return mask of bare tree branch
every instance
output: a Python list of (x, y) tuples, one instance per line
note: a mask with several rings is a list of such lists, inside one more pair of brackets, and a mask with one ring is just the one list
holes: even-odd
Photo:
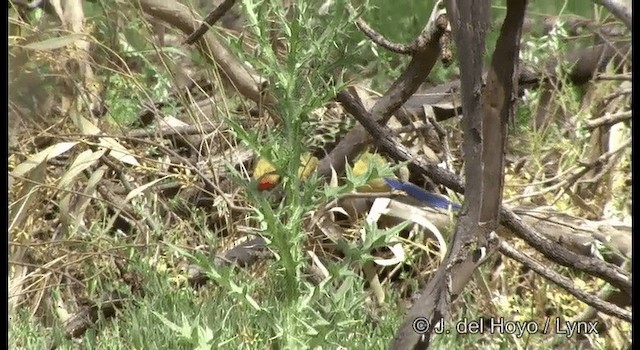
[(599, 127), (606, 126), (610, 126), (617, 123), (626, 121), (631, 120), (632, 116), (632, 111), (624, 111), (626, 112), (621, 112), (594, 119), (589, 120), (586, 122), (586, 126), (587, 130), (592, 130)]
[(600, 5), (606, 8), (615, 16), (623, 22), (630, 31), (632, 28), (632, 14), (631, 1), (626, 2), (626, 3), (620, 0), (594, 0), (595, 3)]
[[(392, 114), (400, 108), (417, 90), (429, 74), (440, 56), (440, 38), (446, 34), (448, 23), (446, 17), (436, 4), (431, 16), (434, 20), (426, 25), (424, 35), (430, 38), (421, 50), (414, 54), (409, 64), (402, 75), (398, 78), (378, 101), (372, 109), (373, 119), (380, 123), (384, 124)], [(350, 162), (367, 147), (371, 140), (369, 135), (363, 127), (359, 125), (350, 130), (332, 151), (332, 152), (321, 160), (317, 170), (320, 175), (328, 178), (332, 174), (332, 166), (338, 174), (344, 173), (345, 161)]]
[(631, 312), (605, 301), (578, 288), (574, 284), (569, 278), (562, 276), (528, 256), (516, 250), (514, 247), (503, 241), (500, 244), (499, 251), (503, 254), (525, 265), (543, 277), (561, 287), (578, 299), (604, 313), (621, 319), (626, 321), (631, 322)]
[[(376, 32), (365, 20), (360, 17), (355, 18), (355, 23), (358, 29), (364, 34), (373, 42), (379, 46), (384, 48), (392, 52), (407, 55), (412, 55), (425, 48), (431, 40), (431, 31), (429, 28), (437, 19), (444, 7), (442, 1), (437, 1), (434, 5), (431, 16), (421, 34), (410, 44), (401, 44), (395, 43), (386, 38), (381, 34)], [(347, 9), (352, 16), (357, 16), (356, 10), (352, 6), (351, 4), (347, 4)]]
[(355, 17), (358, 16), (355, 20), (355, 24), (358, 29), (364, 34), (373, 42), (377, 45), (390, 51), (395, 53), (407, 55), (415, 53), (415, 48), (410, 45), (402, 44), (395, 43), (390, 40), (386, 38), (381, 34), (377, 32), (363, 19), (359, 17), (352, 5), (348, 3), (347, 8), (348, 12), (349, 10), (350, 15)]
[[(581, 85), (590, 81), (596, 72), (604, 71), (608, 65), (619, 66), (630, 55), (631, 45), (627, 43), (618, 43), (614, 44), (602, 44), (576, 50), (569, 53), (562, 57), (550, 59), (539, 67), (530, 67), (521, 63), (519, 67), (518, 80), (519, 89), (518, 96), (522, 95), (526, 89), (533, 89), (547, 82), (559, 85), (557, 73), (558, 64), (567, 62), (566, 66), (571, 66), (567, 78), (571, 84)], [(403, 116), (411, 115), (419, 119), (425, 119), (425, 107), (436, 105), (439, 107), (433, 110), (436, 120), (441, 121), (456, 116), (461, 112), (458, 104), (451, 103), (460, 99), (460, 88), (461, 84), (459, 80), (454, 80), (428, 89), (412, 96), (397, 113)]]
[[(482, 94), (483, 83), (482, 79), (486, 34), (490, 26), (490, 0), (481, 1), (449, 0), (445, 2), (457, 49), (461, 78), (462, 107), (464, 111), (462, 125), (464, 132), (463, 143), (467, 189), (463, 206), (458, 218), (450, 249), (445, 259), (434, 276), (428, 281), (419, 298), (412, 306), (397, 332), (390, 349), (427, 349), (430, 344), (433, 326), (450, 317), (450, 304), (462, 291), (475, 270), (487, 255), (497, 247), (489, 247), (489, 233), (497, 228), (499, 203), (485, 202), (485, 195), (490, 192), (501, 191), (501, 186), (494, 188), (485, 187), (486, 176), (501, 175), (502, 170), (496, 168), (501, 162), (484, 165), (489, 161), (484, 157), (493, 158), (495, 154), (487, 152), (487, 137), (490, 132), (499, 144), (505, 141), (501, 127), (491, 131), (485, 129), (486, 111), (487, 97)], [(426, 321), (427, 326), (422, 329), (416, 329), (415, 321), (419, 319)], [(490, 93), (503, 94), (507, 91), (492, 91), (496, 86), (486, 88)], [(520, 30), (516, 28), (509, 28), (519, 37)], [(494, 73), (493, 85), (497, 84)], [(497, 95), (492, 97), (499, 99), (503, 96)], [(504, 37), (503, 31), (498, 42)], [(492, 113), (495, 118), (498, 113)]]
[[(228, 79), (232, 86), (237, 89), (239, 93), (260, 105), (264, 105), (268, 107), (274, 106), (276, 102), (275, 98), (263, 90), (263, 84), (266, 80), (260, 77), (254, 72), (252, 72), (234, 57), (223, 44), (218, 41), (214, 36), (205, 34), (202, 41), (198, 41), (198, 48), (207, 59), (220, 69), (223, 78)], [(144, 12), (161, 20), (169, 24), (178, 29), (187, 35), (191, 34), (193, 30), (200, 26), (201, 22), (194, 17), (188, 7), (173, 0), (139, 0), (134, 3), (139, 6)]]
[(230, 10), (233, 6), (237, 0), (225, 0), (206, 16), (199, 28), (192, 33), (184, 40), (184, 44), (190, 45), (194, 43), (204, 35), (208, 30), (211, 27)]

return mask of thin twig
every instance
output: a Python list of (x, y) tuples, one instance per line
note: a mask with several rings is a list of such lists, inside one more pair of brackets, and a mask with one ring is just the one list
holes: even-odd
[(210, 124), (199, 126), (201, 125), (170, 126), (168, 127), (162, 127), (155, 129), (135, 129), (127, 132), (127, 136), (131, 137), (140, 138), (152, 137), (157, 135), (161, 137), (165, 137), (179, 135), (187, 136), (188, 135), (201, 135), (205, 134), (210, 133), (220, 128), (219, 126)]
[[(134, 189), (129, 182), (121, 168), (116, 165), (113, 161), (106, 156), (101, 157), (101, 161), (111, 169), (118, 177), (120, 181), (127, 191), (127, 193), (131, 193)], [(146, 206), (140, 206), (139, 215), (141, 215), (156, 234), (159, 234), (163, 231), (161, 226), (153, 217)], [(128, 203), (120, 203), (120, 207), (124, 205), (128, 206)], [(134, 212), (134, 207), (129, 207), (132, 212)]]
[(451, 162), (453, 159), (450, 149), (448, 140), (448, 136), (446, 130), (439, 124), (435, 118), (430, 116), (427, 120), (435, 129), (439, 139), (442, 145), (444, 156), (444, 163), (447, 170), (452, 171), (453, 169)]
[(231, 9), (237, 0), (224, 0), (223, 2), (207, 15), (204, 19), (202, 24), (192, 33), (185, 40), (182, 44), (190, 45), (194, 43), (199, 39), (221, 18)]
[(604, 103), (607, 104), (613, 99), (620, 96), (624, 95), (628, 95), (632, 93), (632, 89), (630, 88), (626, 88), (628, 89), (621, 89), (612, 93), (608, 95), (603, 98)]
[(632, 81), (632, 77), (631, 74), (623, 74), (619, 75), (597, 75), (594, 80), (600, 80), (619, 81)]
[(521, 263), (545, 278), (559, 286), (578, 299), (583, 302), (606, 314), (619, 318), (631, 323), (631, 312), (621, 308), (611, 303), (607, 302), (576, 287), (574, 283), (568, 278), (561, 275), (522, 253), (506, 242), (502, 241), (499, 246), (499, 251), (503, 254)]
[(347, 9), (350, 15), (356, 17), (355, 22), (357, 28), (370, 39), (373, 43), (392, 52), (405, 55), (410, 55), (416, 52), (416, 48), (411, 45), (395, 43), (390, 40), (386, 38), (381, 34), (376, 32), (370, 25), (357, 14), (355, 9), (353, 8), (351, 4), (347, 4)]
[(582, 169), (570, 175), (562, 181), (536, 192), (517, 196), (516, 196), (504, 202), (506, 203), (510, 203), (521, 199), (539, 196), (565, 187), (565, 189), (574, 184), (584, 175), (594, 168), (607, 162), (612, 157), (624, 149), (631, 144), (631, 140), (627, 140), (626, 142), (614, 150), (603, 154), (592, 162), (582, 164)]
[(205, 184), (205, 189), (207, 192), (212, 191), (218, 194), (223, 199), (231, 210), (246, 211), (246, 209), (234, 205), (231, 200), (227, 198), (227, 194), (208, 178), (198, 167), (194, 166), (184, 157), (180, 155), (170, 148), (156, 142), (153, 142), (149, 140), (126, 136), (110, 135), (111, 136), (103, 135), (95, 135), (73, 134), (66, 134), (70, 136), (79, 136), (95, 138), (106, 137), (119, 138), (124, 140), (133, 141), (156, 147), (166, 153), (186, 164), (185, 167), (193, 171)]

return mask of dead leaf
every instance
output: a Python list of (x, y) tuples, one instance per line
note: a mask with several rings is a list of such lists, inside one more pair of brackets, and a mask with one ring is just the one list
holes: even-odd
[(41, 41), (29, 44), (24, 46), (27, 49), (42, 51), (50, 51), (66, 47), (72, 45), (83, 38), (84, 38), (85, 34), (75, 33), (60, 37), (56, 37)]
[[(100, 137), (99, 142), (100, 146), (111, 150), (108, 155), (119, 161), (131, 165), (140, 166), (136, 159), (130, 151), (113, 138), (109, 137)], [(90, 135), (98, 135), (102, 134), (102, 131), (90, 121), (82, 116), (77, 116), (77, 123), (82, 133)]]
[(35, 168), (40, 165), (44, 163), (49, 159), (52, 159), (66, 152), (75, 146), (79, 142), (62, 142), (48, 147), (44, 150), (32, 156), (28, 159), (14, 168), (14, 169), (10, 174), (15, 177), (21, 177)]
[(67, 188), (71, 185), (71, 181), (79, 174), (84, 170), (96, 163), (102, 156), (106, 151), (105, 149), (94, 152), (91, 150), (86, 150), (78, 155), (67, 171), (63, 175), (60, 180), (58, 184), (59, 188)]

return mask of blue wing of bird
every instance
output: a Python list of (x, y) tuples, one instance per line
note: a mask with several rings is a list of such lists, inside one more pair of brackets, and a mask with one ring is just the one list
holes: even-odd
[(426, 204), (431, 207), (436, 208), (459, 210), (460, 208), (460, 204), (453, 203), (446, 198), (442, 196), (429, 192), (422, 188), (410, 182), (403, 182), (389, 178), (385, 178), (384, 180), (387, 185), (393, 189), (403, 191), (408, 195)]

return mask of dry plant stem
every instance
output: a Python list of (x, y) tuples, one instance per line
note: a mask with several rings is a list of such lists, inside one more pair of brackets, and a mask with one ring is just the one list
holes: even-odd
[(610, 94), (603, 98), (603, 100), (605, 104), (609, 104), (611, 101), (617, 97), (624, 95), (629, 95), (632, 93), (632, 89), (630, 88), (626, 88), (628, 89), (621, 89)]
[(236, 1), (237, 0), (224, 0), (223, 2), (207, 15), (198, 29), (193, 32), (183, 43), (188, 45), (192, 44), (202, 37), (208, 30), (211, 27), (221, 18), (232, 8)]
[[(199, 43), (198, 47), (204, 57), (221, 70), (224, 78), (228, 79), (232, 86), (236, 89), (244, 96), (258, 104), (263, 105), (270, 109), (276, 104), (276, 100), (273, 96), (262, 92), (262, 85), (265, 79), (259, 77), (255, 72), (251, 72), (230, 53), (224, 45), (215, 38), (213, 34), (207, 32)], [(200, 22), (195, 19), (188, 7), (173, 0), (137, 0), (135, 3), (146, 13), (169, 24), (178, 29), (187, 35), (191, 34), (193, 30), (199, 26)]]
[(438, 122), (435, 118), (431, 117), (427, 118), (427, 120), (434, 128), (442, 145), (444, 154), (445, 164), (446, 168), (450, 170), (452, 169), (450, 162), (453, 158), (450, 151), (447, 132)]
[(501, 211), (502, 224), (534, 248), (543, 254), (547, 258), (561, 265), (579, 270), (588, 274), (599, 278), (630, 295), (631, 289), (631, 279), (629, 273), (623, 269), (613, 264), (605, 262), (599, 259), (591, 257), (585, 257), (575, 253), (541, 235), (523, 221), (514, 213), (510, 209), (503, 207)]
[(599, 166), (608, 164), (611, 159), (631, 145), (631, 138), (617, 148), (603, 154), (593, 161), (589, 163), (583, 165), (583, 169), (576, 173), (572, 175), (564, 181), (562, 182), (564, 190), (567, 190), (593, 169)]
[[(161, 144), (142, 139), (137, 138), (125, 137), (119, 137), (128, 140), (132, 140), (156, 147), (163, 151), (169, 154), (176, 159), (178, 159), (185, 164), (188, 164), (188, 168), (191, 170), (204, 182), (206, 190), (214, 192), (222, 197), (222, 198), (230, 209), (240, 211), (246, 211), (246, 208), (242, 208), (235, 205), (233, 203), (228, 197), (227, 199), (227, 194), (223, 191), (214, 183), (199, 169), (195, 166), (190, 163), (187, 159), (178, 154), (173, 150)], [(114, 136), (117, 138), (119, 136)]]
[(443, 7), (441, 0), (435, 3), (433, 8), (431, 17), (427, 25), (422, 31), (420, 35), (409, 45), (395, 43), (387, 39), (381, 34), (376, 32), (368, 23), (358, 16), (355, 9), (349, 4), (347, 5), (347, 9), (352, 16), (357, 17), (355, 20), (356, 27), (374, 43), (394, 53), (409, 55), (413, 55), (428, 45), (431, 38), (429, 27), (434, 20), (440, 15), (440, 11)]
[(629, 74), (626, 74), (622, 75), (599, 75), (595, 78), (596, 80), (615, 81), (632, 81), (632, 76)]
[[(129, 194), (134, 189), (126, 178), (121, 168), (112, 161), (104, 154), (100, 160), (111, 169), (112, 169), (119, 179)], [(151, 228), (155, 234), (159, 234), (163, 231), (161, 226), (153, 217), (146, 206), (140, 208), (141, 213), (140, 214)], [(128, 207), (131, 212), (134, 212), (132, 208), (126, 203), (121, 203), (120, 206), (124, 205)]]
[[(574, 185), (579, 180), (593, 169), (598, 166), (605, 164), (613, 157), (620, 152), (624, 150), (631, 144), (631, 140), (629, 140), (616, 149), (603, 154), (595, 160), (589, 163), (582, 165), (582, 169), (573, 174), (570, 175), (565, 179), (553, 185), (536, 192), (523, 195), (516, 196), (509, 199), (509, 202), (511, 202), (522, 199), (540, 196), (546, 193), (552, 192), (561, 189), (566, 189)], [(570, 171), (574, 170), (578, 167), (573, 167)]]
[[(114, 203), (119, 203), (113, 207), (116, 211), (116, 215), (122, 215), (117, 213), (119, 212), (123, 213), (130, 220), (135, 223), (139, 230), (143, 233), (147, 232), (147, 227), (140, 222), (139, 217), (136, 213), (136, 211), (127, 204), (123, 204), (123, 199), (115, 194), (109, 189), (103, 185), (98, 185), (97, 188), (97, 192), (104, 198), (108, 201)], [(149, 223), (148, 221), (149, 226), (153, 228), (155, 222)]]
[[(623, 308), (631, 305), (631, 300), (627, 296), (608, 285), (604, 285), (599, 291), (597, 297), (605, 301), (613, 303), (613, 304)], [(583, 322), (587, 321), (592, 320), (597, 317), (598, 310), (593, 307), (587, 307), (583, 312), (576, 316), (571, 319), (572, 322)]]
[(561, 287), (579, 300), (606, 314), (613, 316), (631, 323), (631, 312), (605, 301), (578, 288), (575, 285), (570, 279), (561, 275), (515, 249), (515, 248), (504, 241), (500, 243), (499, 250), (501, 253), (521, 263), (545, 278), (550, 281)]
[[(191, 170), (204, 182), (206, 191), (213, 192), (221, 196), (229, 208), (233, 210), (246, 211), (246, 208), (243, 208), (235, 206), (222, 190), (205, 175), (202, 171), (192, 164), (189, 160), (178, 154), (173, 150), (161, 144), (149, 140), (138, 138), (128, 137), (130, 136), (106, 135), (103, 134), (99, 135), (73, 134), (65, 134), (66, 137), (83, 137), (90, 138), (111, 137), (117, 139), (123, 139), (132, 142), (136, 142), (155, 147), (181, 161), (187, 167)], [(118, 200), (112, 200), (113, 203), (118, 203)], [(115, 196), (109, 196), (106, 198), (112, 198)]]
[[(553, 177), (544, 179), (545, 180), (534, 181), (524, 184), (510, 184), (505, 187), (511, 188), (523, 188), (533, 186), (540, 186), (546, 184), (560, 181), (563, 177), (579, 168), (579, 166), (573, 166), (566, 170), (559, 172)], [(513, 201), (511, 200), (504, 200), (502, 204), (507, 204)]]
[[(75, 196), (84, 197), (95, 200), (101, 200), (106, 204), (110, 206), (115, 208), (119, 207), (119, 201), (114, 201), (107, 198), (100, 198), (88, 195), (84, 193), (78, 191), (67, 189), (62, 189), (52, 185), (43, 184), (21, 176), (17, 176), (11, 175), (17, 179), (45, 188), (56, 190), (75, 195)], [(128, 218), (134, 220), (135, 216), (130, 215)], [(51, 244), (50, 242), (45, 244)]]
[[(432, 15), (430, 21), (419, 36), (428, 38), (418, 49), (405, 71), (391, 86), (375, 104), (371, 110), (371, 114), (375, 117), (377, 122), (385, 124), (391, 116), (394, 113), (414, 94), (429, 74), (440, 56), (441, 50), (440, 39), (447, 34), (448, 28), (448, 21), (445, 14), (441, 14), (437, 16)], [(435, 9), (434, 11), (442, 12)]]
[(617, 165), (617, 160), (618, 162), (620, 154), (619, 152), (618, 156), (612, 157), (609, 159), (596, 175), (589, 179), (582, 179), (578, 181), (576, 182), (578, 183), (583, 184), (590, 184), (599, 182), (602, 178), (602, 177), (611, 172), (616, 165)]
[(394, 135), (398, 135), (411, 132), (417, 132), (426, 131), (430, 129), (430, 126), (421, 122), (415, 122), (405, 126), (399, 127), (393, 130)]
[(135, 129), (127, 132), (127, 137), (140, 138), (148, 138), (157, 136), (164, 137), (179, 135), (184, 135), (182, 136), (205, 134), (213, 132), (219, 129), (220, 127), (216, 125), (207, 124), (202, 126), (196, 125), (191, 125), (174, 127), (170, 127), (148, 130), (150, 129)]
[[(621, 226), (612, 226), (605, 222), (592, 221), (573, 217), (555, 211), (539, 211), (529, 208), (515, 208), (514, 210), (521, 219), (551, 241), (568, 249), (582, 256), (595, 257), (592, 247), (598, 243), (610, 246), (612, 253), (605, 256), (604, 260), (616, 266), (621, 266), (627, 261), (631, 259), (631, 227)], [(502, 237), (510, 237), (514, 235), (503, 226), (496, 232)]]
[[(40, 270), (44, 270), (56, 274), (56, 273), (65, 277), (72, 282), (77, 284), (83, 288), (85, 288), (86, 284), (63, 271), (62, 271), (60, 267), (50, 267), (46, 265), (34, 264), (21, 261), (8, 260), (8, 264), (9, 266), (13, 265), (17, 265), (30, 267), (34, 268), (34, 271), (30, 273), (34, 275), (40, 272)], [(13, 297), (13, 295), (9, 295), (9, 297)], [(27, 246), (32, 246), (30, 245), (24, 245)]]
[[(235, 206), (226, 196), (226, 192), (222, 191), (219, 186), (216, 186), (193, 162), (178, 154), (171, 149), (159, 143), (142, 138), (133, 137), (128, 135), (124, 136), (120, 135), (96, 135), (76, 134), (71, 133), (60, 135), (52, 135), (52, 137), (87, 137), (91, 138), (108, 137), (125, 140), (131, 143), (140, 143), (148, 146), (155, 147), (170, 155), (171, 162), (179, 162), (186, 165), (173, 164), (171, 165), (180, 168), (189, 169), (201, 178), (205, 185), (207, 191), (213, 191), (217, 194), (223, 197), (230, 209), (241, 211), (246, 211), (245, 208)], [(210, 163), (214, 164), (221, 163), (228, 158), (232, 158), (234, 164), (241, 163), (250, 159), (253, 155), (252, 150), (242, 150), (239, 152), (227, 152), (214, 156), (210, 158)], [(77, 193), (73, 191), (67, 191), (79, 195), (84, 195), (81, 193)], [(28, 179), (20, 177), (16, 178), (27, 181)], [(117, 207), (118, 206), (112, 203), (107, 204)], [(224, 163), (219, 167), (224, 169)], [(155, 187), (162, 187), (161, 184)], [(174, 185), (169, 185), (166, 187), (171, 187)], [(158, 161), (153, 162), (160, 163)]]
[[(426, 28), (432, 28), (432, 32), (428, 33), (430, 39), (426, 45), (412, 57), (411, 61), (404, 72), (378, 101), (372, 109), (371, 113), (376, 121), (384, 124), (392, 114), (400, 108), (417, 90), (427, 77), (440, 56), (440, 38), (445, 34), (448, 22), (443, 14), (437, 18), (431, 26), (427, 25)], [(332, 152), (320, 161), (317, 170), (318, 174), (329, 179), (334, 168), (337, 174), (342, 174), (345, 169), (346, 162), (350, 162), (368, 146), (371, 140), (369, 134), (362, 126), (358, 125), (348, 132), (345, 136), (332, 151)]]

